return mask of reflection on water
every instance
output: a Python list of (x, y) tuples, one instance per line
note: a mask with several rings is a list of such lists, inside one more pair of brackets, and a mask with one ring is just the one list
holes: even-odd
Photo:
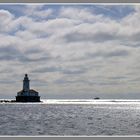
[(49, 100), (42, 103), (37, 104), (33, 103), (27, 104), (23, 103), (13, 104), (15, 103), (9, 104), (0, 104), (0, 135), (91, 135), (89, 136), (96, 135), (140, 135), (140, 101), (120, 102), (115, 102), (103, 101), (85, 104), (85, 102), (81, 101), (84, 104), (80, 104), (77, 102), (71, 103), (64, 101)]

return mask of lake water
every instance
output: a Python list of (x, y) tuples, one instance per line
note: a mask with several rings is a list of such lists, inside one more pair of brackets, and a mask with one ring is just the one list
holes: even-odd
[(98, 136), (111, 135), (140, 135), (140, 101), (136, 100), (96, 100), (43, 100), (43, 103), (0, 103), (0, 135), (24, 135), (28, 136), (45, 135), (58, 136), (56, 135), (67, 136), (93, 136), (100, 135)]

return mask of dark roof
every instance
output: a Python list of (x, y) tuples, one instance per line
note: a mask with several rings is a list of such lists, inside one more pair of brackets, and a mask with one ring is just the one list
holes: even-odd
[(38, 92), (32, 89), (30, 89), (30, 93), (34, 93), (32, 92), (37, 93), (38, 93)]
[[(38, 93), (38, 92), (32, 89), (30, 89), (29, 92), (32, 93)], [(25, 91), (23, 90), (22, 90), (17, 93), (23, 93)]]
[(22, 93), (24, 91), (22, 90), (17, 93)]

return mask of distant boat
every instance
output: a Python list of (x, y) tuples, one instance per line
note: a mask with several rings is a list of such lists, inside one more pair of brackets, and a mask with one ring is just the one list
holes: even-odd
[(23, 81), (23, 89), (17, 93), (16, 100), (16, 102), (40, 102), (40, 97), (38, 92), (32, 89), (30, 89), (30, 83), (29, 85), (30, 81), (28, 78), (28, 76), (26, 73)]
[(101, 98), (98, 97), (93, 98), (96, 99), (96, 100)]

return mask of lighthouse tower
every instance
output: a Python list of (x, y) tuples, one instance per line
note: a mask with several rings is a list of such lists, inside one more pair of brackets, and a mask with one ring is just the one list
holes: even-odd
[(40, 102), (40, 97), (38, 92), (32, 89), (30, 89), (30, 81), (27, 74), (25, 74), (25, 76), (23, 80), (23, 89), (17, 93), (16, 100), (18, 102)]
[(28, 79), (28, 75), (26, 73), (23, 81), (23, 89), (25, 92), (29, 92), (30, 88), (30, 80)]

